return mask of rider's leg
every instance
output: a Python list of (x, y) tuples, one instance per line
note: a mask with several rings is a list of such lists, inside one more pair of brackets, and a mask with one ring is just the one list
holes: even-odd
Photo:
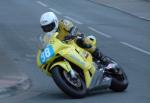
[(106, 55), (105, 57), (102, 52), (97, 48), (96, 48), (94, 52), (92, 53), (92, 57), (93, 56), (95, 60), (100, 60), (101, 63), (105, 65), (107, 65), (111, 63), (110, 57), (109, 59)]
[(76, 42), (78, 45), (91, 53), (94, 59), (94, 60), (98, 61), (96, 60), (100, 60), (101, 63), (105, 65), (107, 65), (112, 62), (111, 61), (107, 56), (104, 56), (102, 52), (97, 48), (96, 49), (96, 45), (95, 45), (87, 39), (85, 37), (84, 39), (80, 38), (82, 39), (77, 39)]

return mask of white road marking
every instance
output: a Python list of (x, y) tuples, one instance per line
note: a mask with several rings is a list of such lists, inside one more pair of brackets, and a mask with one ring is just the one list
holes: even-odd
[(137, 47), (125, 42), (119, 42), (122, 44), (136, 50), (146, 54), (149, 55), (150, 55), (150, 52), (142, 49), (138, 47)]
[(62, 13), (55, 9), (51, 8), (49, 8), (49, 9), (59, 15), (62, 15)]
[(37, 56), (34, 54), (26, 54), (25, 56), (29, 58), (35, 58)]
[(66, 18), (78, 24), (83, 24), (83, 23), (70, 17), (68, 16), (63, 16)]
[(34, 60), (27, 58), (25, 60), (26, 62), (30, 62), (30, 63), (34, 61)]
[(37, 3), (44, 7), (48, 7), (46, 4), (40, 1), (36, 1)]
[(111, 38), (111, 36), (105, 33), (99, 31), (91, 27), (87, 27), (94, 32), (95, 32), (107, 38)]

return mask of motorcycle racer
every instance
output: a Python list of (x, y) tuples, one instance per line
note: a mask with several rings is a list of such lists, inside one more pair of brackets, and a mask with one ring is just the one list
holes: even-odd
[(45, 12), (45, 13), (41, 15), (40, 22), (41, 27), (43, 31), (45, 34), (43, 36), (42, 40), (43, 44), (47, 44), (49, 39), (51, 36), (52, 35), (56, 32), (58, 32), (59, 33), (57, 37), (59, 39), (62, 41), (66, 39), (71, 38), (75, 36), (75, 38), (74, 38), (78, 46), (79, 46), (84, 49), (85, 49), (91, 53), (95, 61), (99, 60), (102, 64), (107, 65), (110, 63), (111, 63), (111, 61), (108, 57), (104, 56), (102, 52), (97, 48), (95, 42), (96, 44), (96, 38), (93, 36), (87, 36), (87, 37), (83, 34), (79, 32), (78, 28), (70, 21), (65, 19), (63, 19), (59, 21), (56, 15), (52, 12)]

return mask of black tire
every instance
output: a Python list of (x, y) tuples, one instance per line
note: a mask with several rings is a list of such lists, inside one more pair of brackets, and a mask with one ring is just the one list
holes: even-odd
[(117, 76), (112, 76), (112, 80), (110, 88), (111, 89), (116, 92), (121, 92), (125, 90), (126, 88), (127, 90), (128, 84), (128, 80), (126, 75), (124, 71), (122, 70), (124, 69), (118, 68), (116, 69), (120, 72), (122, 73), (118, 75), (121, 75), (119, 77)]
[(51, 71), (53, 79), (59, 88), (65, 93), (73, 98), (83, 98), (86, 94), (87, 90), (86, 92), (86, 86), (84, 80), (81, 78), (80, 77), (82, 87), (80, 89), (76, 88), (73, 87), (64, 77), (62, 72), (65, 70), (61, 68), (62, 67), (57, 66), (55, 67), (51, 70)]

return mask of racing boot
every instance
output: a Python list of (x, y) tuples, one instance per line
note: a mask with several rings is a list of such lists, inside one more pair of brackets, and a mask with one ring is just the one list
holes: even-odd
[(97, 48), (96, 49), (92, 54), (92, 55), (94, 59), (94, 62), (95, 60), (98, 64), (98, 61), (103, 65), (107, 66), (108, 64), (112, 63), (111, 59), (106, 56), (104, 56), (102, 52)]

